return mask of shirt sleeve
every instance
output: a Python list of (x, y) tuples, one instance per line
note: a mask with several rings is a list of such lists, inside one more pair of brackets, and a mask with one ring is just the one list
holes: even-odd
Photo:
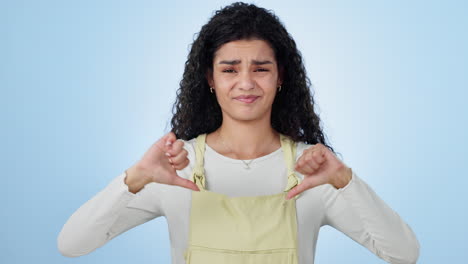
[(328, 225), (340, 231), (372, 252), (377, 256), (389, 263), (396, 264), (415, 264), (419, 256), (420, 245), (414, 233), (407, 223), (405, 223), (397, 213), (393, 210), (361, 179), (357, 176), (353, 169), (351, 181), (344, 187), (337, 189), (330, 184), (326, 190), (323, 197), (325, 213), (323, 225)]
[(125, 171), (118, 176), (107, 186), (75, 211), (64, 225), (57, 238), (57, 245), (61, 254), (68, 257), (78, 257), (89, 253), (102, 246), (115, 237), (124, 232), (136, 226), (163, 215), (161, 196), (160, 190), (156, 188), (156, 183), (147, 183), (145, 187), (135, 194), (129, 191), (127, 186), (124, 181), (126, 176)]

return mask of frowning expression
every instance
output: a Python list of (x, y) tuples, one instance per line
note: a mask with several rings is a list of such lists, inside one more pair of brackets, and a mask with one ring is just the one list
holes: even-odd
[(250, 40), (238, 40), (229, 42), (221, 46), (216, 52), (213, 61), (213, 71), (212, 76), (207, 76), (208, 84), (213, 88), (223, 113), (223, 118), (227, 115), (232, 118), (242, 120), (252, 120), (262, 118), (271, 115), (271, 110), (274, 99), (277, 92), (277, 88), (281, 83), (278, 72), (278, 66), (276, 61), (274, 52), (266, 41), (255, 39)]

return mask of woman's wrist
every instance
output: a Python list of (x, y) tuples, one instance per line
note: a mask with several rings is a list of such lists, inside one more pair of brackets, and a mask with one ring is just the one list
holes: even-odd
[(352, 177), (352, 170), (350, 167), (346, 167), (346, 165), (343, 170), (337, 174), (337, 175), (333, 181), (332, 180), (332, 184), (336, 189), (340, 189), (345, 187), (351, 181)]
[(124, 182), (128, 187), (129, 191), (135, 194), (136, 193), (140, 191), (145, 185), (151, 182), (151, 181), (150, 177), (145, 176), (144, 170), (137, 165), (136, 164), (131, 167), (124, 172), (126, 172), (126, 176), (124, 180)]

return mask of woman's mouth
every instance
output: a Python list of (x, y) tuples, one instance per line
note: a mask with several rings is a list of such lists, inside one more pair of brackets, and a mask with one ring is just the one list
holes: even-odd
[(260, 97), (256, 96), (258, 97), (254, 97), (240, 98), (233, 98), (235, 99), (242, 102), (246, 103), (250, 103), (248, 104), (252, 103), (258, 99)]

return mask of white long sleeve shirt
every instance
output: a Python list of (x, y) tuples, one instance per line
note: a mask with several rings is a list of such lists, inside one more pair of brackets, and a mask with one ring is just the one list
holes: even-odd
[[(299, 264), (313, 264), (320, 226), (328, 225), (340, 231), (369, 250), (377, 256), (389, 263), (400, 264), (416, 263), (419, 256), (419, 243), (413, 231), (363, 180), (358, 177), (353, 169), (352, 179), (344, 188), (338, 189), (327, 183), (304, 191), (296, 202), (298, 230)], [(125, 172), (119, 175), (107, 186), (73, 213), (63, 227), (58, 237), (58, 249), (64, 256), (75, 257), (87, 254), (102, 246), (118, 235), (136, 226), (161, 216), (166, 217), (169, 229), (171, 248), (172, 264), (185, 264), (183, 254), (188, 245), (188, 241), (191, 199), (191, 190), (182, 187), (151, 182), (136, 194), (131, 193), (124, 181)], [(252, 196), (276, 194), (284, 190), (287, 180), (287, 167), (281, 147), (271, 153), (253, 160), (248, 171), (242, 161), (223, 156), (206, 144), (204, 163), (207, 190), (233, 196)], [(189, 165), (184, 169), (175, 171), (180, 176), (189, 180), (195, 163), (195, 138), (187, 141), (179, 139), (184, 142), (184, 147), (188, 152)], [(296, 162), (305, 149), (313, 145), (297, 142)], [(296, 172), (302, 180), (304, 175)]]

